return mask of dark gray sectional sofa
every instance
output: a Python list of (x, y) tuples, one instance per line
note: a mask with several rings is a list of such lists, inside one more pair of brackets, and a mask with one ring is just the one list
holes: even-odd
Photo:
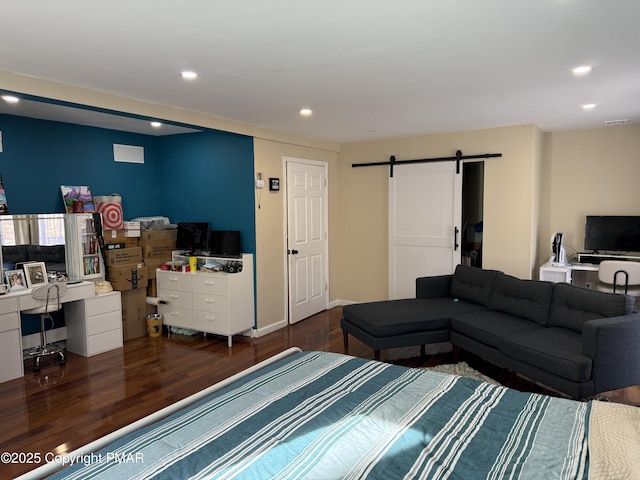
[(635, 298), (626, 295), (605, 293), (578, 287), (568, 284), (519, 279), (494, 270), (487, 270), (459, 265), (453, 275), (417, 278), (415, 299), (392, 300), (349, 305), (343, 308), (342, 326), (346, 352), (348, 348), (348, 336), (352, 335), (373, 348), (377, 360), (381, 349), (449, 341), (456, 347), (473, 353), (493, 363), (516, 372), (574, 398), (584, 398), (603, 392), (640, 384), (640, 313), (634, 313)]

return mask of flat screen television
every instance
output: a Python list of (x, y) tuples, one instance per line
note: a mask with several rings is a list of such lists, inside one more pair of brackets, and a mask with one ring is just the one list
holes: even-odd
[(205, 222), (182, 222), (177, 224), (176, 249), (181, 250), (185, 250), (191, 253), (200, 253), (208, 248), (209, 232), (209, 223)]
[(211, 256), (236, 258), (240, 257), (242, 252), (241, 245), (241, 231), (230, 231), (212, 230), (210, 238), (210, 252)]
[(640, 252), (640, 216), (586, 216), (584, 248), (588, 251)]

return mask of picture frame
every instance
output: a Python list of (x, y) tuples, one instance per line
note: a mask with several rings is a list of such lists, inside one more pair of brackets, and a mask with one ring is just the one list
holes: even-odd
[(7, 270), (5, 273), (5, 277), (7, 285), (10, 291), (15, 291), (20, 290), (28, 288), (27, 287), (24, 276), (24, 270)]
[(48, 283), (48, 280), (45, 263), (43, 262), (31, 262), (23, 265), (25, 272), (26, 281), (29, 288), (42, 284)]

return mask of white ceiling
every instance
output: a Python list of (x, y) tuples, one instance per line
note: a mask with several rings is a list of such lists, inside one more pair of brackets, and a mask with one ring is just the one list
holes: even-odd
[[(0, 0), (0, 70), (76, 85), (157, 104), (163, 104), (283, 132), (337, 142), (344, 142), (533, 123), (548, 131), (598, 127), (608, 120), (628, 119), (630, 123), (640, 122), (640, 0), (187, 0), (179, 2), (174, 0)], [(585, 63), (594, 67), (588, 76), (576, 77), (570, 69)], [(200, 73), (195, 81), (184, 81), (178, 74), (184, 68)], [(313, 108), (313, 116), (303, 119), (298, 113), (302, 107)], [(582, 111), (581, 104), (598, 104), (592, 111)]]

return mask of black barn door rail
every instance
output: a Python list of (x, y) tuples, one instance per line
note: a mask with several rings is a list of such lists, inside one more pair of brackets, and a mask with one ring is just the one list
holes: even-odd
[(502, 153), (492, 153), (473, 155), (469, 155), (463, 156), (461, 150), (456, 150), (456, 156), (425, 159), (401, 160), (397, 160), (393, 154), (388, 162), (373, 162), (356, 164), (352, 164), (352, 168), (385, 165), (390, 165), (390, 177), (393, 177), (393, 171), (394, 165), (417, 163), (425, 163), (449, 161), (456, 161), (456, 173), (460, 174), (460, 164), (462, 160), (473, 159), (481, 159), (501, 157)]

